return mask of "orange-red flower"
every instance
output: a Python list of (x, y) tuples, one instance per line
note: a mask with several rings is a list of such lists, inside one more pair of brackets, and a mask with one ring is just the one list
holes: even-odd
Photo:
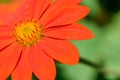
[(0, 80), (6, 80), (6, 78), (10, 75), (12, 76), (12, 80), (31, 80), (32, 74), (33, 72), (37, 77), (38, 79), (43, 80), (55, 80), (56, 72), (54, 61), (55, 60), (65, 64), (74, 64), (78, 63), (79, 59), (79, 55), (78, 51), (75, 46), (71, 44), (68, 40), (84, 40), (93, 38), (93, 33), (88, 29), (82, 25), (76, 23), (77, 21), (82, 19), (83, 18), (89, 13), (89, 9), (85, 6), (79, 5), (77, 4), (82, 1), (80, 0), (53, 0), (55, 1), (47, 0), (24, 0), (23, 4), (16, 10), (16, 12), (9, 13), (9, 15), (7, 15), (0, 17), (0, 22), (2, 22), (2, 25), (0, 25)]

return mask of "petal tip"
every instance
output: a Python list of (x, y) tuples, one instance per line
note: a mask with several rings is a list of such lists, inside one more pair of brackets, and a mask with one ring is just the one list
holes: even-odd
[(70, 62), (69, 65), (75, 65), (79, 63), (79, 57), (75, 59)]
[(90, 34), (90, 39), (92, 39), (96, 37), (94, 33), (92, 31)]

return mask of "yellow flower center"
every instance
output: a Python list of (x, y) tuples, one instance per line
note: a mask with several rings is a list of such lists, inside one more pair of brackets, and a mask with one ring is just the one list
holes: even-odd
[(20, 23), (18, 26), (17, 24), (14, 30), (14, 35), (16, 39), (16, 41), (24, 46), (32, 46), (32, 44), (36, 43), (42, 36), (42, 30), (40, 25), (35, 21), (31, 20), (27, 20), (26, 22), (20, 22)]

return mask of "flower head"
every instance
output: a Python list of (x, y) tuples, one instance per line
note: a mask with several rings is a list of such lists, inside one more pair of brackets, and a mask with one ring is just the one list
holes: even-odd
[(10, 75), (12, 76), (12, 80), (31, 80), (32, 74), (33, 72), (37, 77), (38, 79), (43, 80), (55, 80), (56, 71), (54, 61), (55, 60), (65, 64), (74, 64), (78, 63), (79, 59), (79, 54), (77, 48), (68, 41), (71, 40), (83, 40), (90, 39), (94, 37), (92, 32), (88, 29), (82, 25), (76, 23), (77, 21), (83, 19), (89, 12), (89, 8), (77, 4), (81, 2), (81, 0), (53, 0), (55, 1), (47, 0), (24, 0), (24, 1), (16, 11), (11, 12), (7, 15), (0, 17), (0, 22), (2, 23), (0, 26), (0, 80), (6, 80), (6, 78)]

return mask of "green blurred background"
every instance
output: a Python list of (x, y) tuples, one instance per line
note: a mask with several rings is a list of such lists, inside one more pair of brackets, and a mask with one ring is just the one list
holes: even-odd
[[(90, 14), (84, 19), (78, 22), (81, 24), (83, 24), (93, 31), (96, 37), (94, 39), (83, 41), (70, 41), (75, 44), (79, 51), (81, 57), (95, 64), (99, 65), (106, 70), (103, 73), (96, 69), (82, 62), (76, 65), (68, 65), (57, 63), (56, 62), (57, 68), (57, 75), (56, 80), (120, 80), (120, 0), (83, 0), (82, 3), (82, 5), (84, 5), (88, 6), (91, 10)], [(9, 0), (0, 0), (1, 3), (8, 1), (11, 1)], [(33, 80), (37, 80), (34, 76), (33, 79)]]

